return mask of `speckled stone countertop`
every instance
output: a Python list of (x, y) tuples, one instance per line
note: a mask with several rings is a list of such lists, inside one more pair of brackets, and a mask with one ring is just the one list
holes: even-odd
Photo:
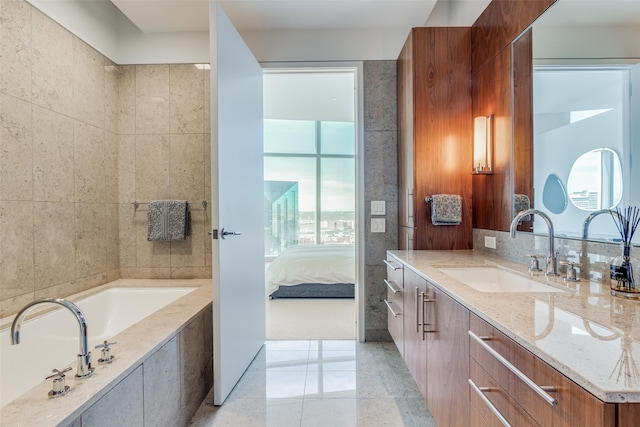
[[(606, 402), (640, 402), (640, 372), (636, 366), (640, 361), (640, 301), (611, 296), (609, 287), (598, 283), (585, 280), (565, 284), (562, 277), (547, 279), (543, 275), (531, 276), (527, 270), (527, 266), (477, 251), (388, 251), (394, 256), (470, 310), (600, 399)], [(501, 293), (479, 292), (439, 270), (446, 267), (467, 267), (496, 265), (531, 277), (538, 281), (566, 291), (564, 292), (517, 292)]]
[[(63, 422), (72, 421), (91, 405), (104, 396), (113, 385), (121, 381), (158, 349), (183, 329), (193, 318), (210, 304), (212, 300), (211, 280), (201, 279), (182, 280), (174, 279), (120, 279), (66, 298), (74, 301), (111, 287), (193, 287), (198, 288), (155, 312), (113, 337), (118, 344), (113, 350), (117, 363), (97, 366), (94, 374), (90, 379), (77, 380), (68, 374), (66, 384), (72, 387), (72, 391), (67, 395), (58, 399), (47, 399), (47, 394), (51, 387), (50, 381), (44, 381), (2, 408), (0, 412), (0, 426), (54, 426)], [(12, 317), (0, 320), (0, 329), (11, 325)], [(75, 370), (75, 361), (69, 365)], [(41, 314), (34, 308), (33, 313)]]

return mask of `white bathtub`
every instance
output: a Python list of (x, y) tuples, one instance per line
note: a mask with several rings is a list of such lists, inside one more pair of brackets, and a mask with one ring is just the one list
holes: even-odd
[[(72, 370), (68, 372), (68, 378), (75, 375), (76, 361), (79, 345), (79, 325), (74, 315), (67, 309), (61, 307), (24, 322), (21, 329), (20, 345), (11, 345), (10, 328), (2, 330), (0, 334), (0, 407), (4, 406), (39, 383), (44, 381), (44, 377), (50, 375), (53, 368), (62, 369), (66, 366), (72, 366)], [(95, 345), (111, 339), (117, 334), (183, 296), (196, 289), (195, 287), (123, 288), (116, 287), (104, 290), (75, 302), (85, 314), (87, 321), (88, 344), (92, 354), (92, 365), (96, 368), (101, 349), (94, 349)], [(34, 312), (38, 307), (51, 308), (58, 306), (51, 304), (43, 304), (33, 308)], [(114, 345), (112, 352), (117, 358), (118, 346)]]

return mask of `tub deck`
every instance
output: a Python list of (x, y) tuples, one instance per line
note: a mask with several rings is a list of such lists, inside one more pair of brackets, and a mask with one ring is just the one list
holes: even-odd
[[(51, 381), (44, 381), (2, 408), (0, 412), (0, 426), (46, 426), (65, 425), (73, 422), (95, 403), (107, 394), (110, 390), (133, 372), (160, 348), (174, 338), (195, 318), (211, 305), (212, 299), (211, 279), (120, 279), (68, 297), (72, 301), (80, 299), (109, 288), (118, 287), (193, 287), (197, 289), (155, 312), (113, 337), (112, 341), (118, 342), (111, 352), (116, 356), (116, 361), (109, 365), (98, 365), (99, 350), (93, 350), (92, 357), (95, 370), (93, 377), (78, 381), (71, 375), (66, 375), (66, 383), (72, 390), (68, 395), (54, 399), (48, 399), (47, 394), (51, 387)], [(0, 328), (10, 327), (12, 318), (6, 318), (0, 324)], [(68, 365), (72, 367), (70, 374), (75, 372), (75, 362)], [(212, 340), (212, 337), (204, 336), (202, 340)]]

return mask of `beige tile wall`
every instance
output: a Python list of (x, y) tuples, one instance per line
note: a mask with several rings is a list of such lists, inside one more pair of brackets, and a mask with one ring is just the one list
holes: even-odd
[(44, 296), (63, 296), (122, 277), (163, 278), (211, 278), (210, 263), (211, 244), (207, 237), (210, 221), (209, 210), (193, 210), (192, 234), (184, 242), (147, 242), (146, 237), (146, 205), (134, 210), (133, 202), (164, 198), (186, 199), (191, 201), (210, 200), (210, 159), (208, 71), (192, 65), (117, 66), (23, 0), (0, 0), (0, 317), (14, 312), (27, 302)]
[[(205, 90), (208, 90), (209, 71), (191, 64), (172, 65), (141, 65), (121, 67), (119, 158), (118, 162), (120, 247), (120, 269), (122, 278), (211, 278), (211, 242), (207, 234), (210, 228), (210, 209), (204, 209), (199, 201), (210, 201), (210, 158), (209, 109), (205, 107)], [(168, 242), (147, 242), (147, 205), (141, 205), (137, 209), (131, 204), (135, 201), (144, 203), (155, 199), (183, 199), (191, 202), (191, 232), (186, 241)]]

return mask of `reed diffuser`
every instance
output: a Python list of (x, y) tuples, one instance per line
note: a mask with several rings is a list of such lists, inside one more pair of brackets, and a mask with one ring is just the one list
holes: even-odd
[(611, 213), (612, 217), (621, 237), (622, 245), (622, 255), (613, 259), (610, 266), (611, 290), (612, 295), (634, 298), (640, 298), (640, 278), (637, 273), (640, 268), (637, 260), (631, 256), (632, 240), (634, 234), (640, 222), (640, 209), (634, 206), (629, 206), (625, 210), (617, 209)]

